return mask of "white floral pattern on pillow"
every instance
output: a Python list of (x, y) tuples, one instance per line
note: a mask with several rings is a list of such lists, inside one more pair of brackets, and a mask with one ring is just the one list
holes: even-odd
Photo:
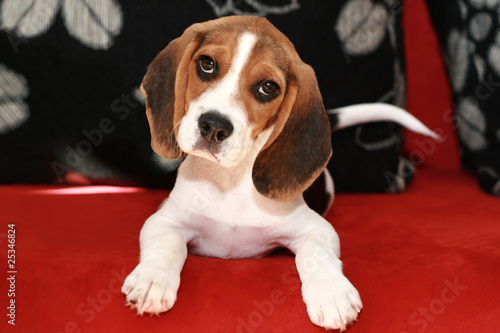
[(61, 12), (64, 23), (70, 35), (88, 47), (99, 50), (111, 48), (114, 38), (121, 32), (123, 24), (123, 15), (120, 5), (114, 0), (5, 0), (1, 3), (0, 12), (0, 28), (11, 32), (20, 38), (33, 38), (46, 32), (54, 22), (58, 13)]

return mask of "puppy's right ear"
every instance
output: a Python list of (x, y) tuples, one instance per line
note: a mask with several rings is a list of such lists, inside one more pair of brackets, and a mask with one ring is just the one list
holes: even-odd
[(182, 157), (183, 153), (180, 149), (177, 142), (178, 126), (185, 113), (185, 96), (187, 84), (189, 65), (193, 54), (202, 42), (206, 28), (204, 23), (192, 25), (178, 38), (169, 43), (167, 47), (158, 54), (149, 66), (140, 88), (146, 96), (146, 111), (151, 133), (151, 146), (157, 154), (168, 159), (174, 159)]

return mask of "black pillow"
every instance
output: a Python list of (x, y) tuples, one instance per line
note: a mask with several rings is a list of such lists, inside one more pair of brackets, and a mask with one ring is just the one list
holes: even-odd
[[(193, 23), (233, 14), (264, 15), (292, 40), (303, 60), (315, 68), (326, 109), (364, 102), (386, 102), (405, 107), (405, 69), (401, 23), (401, 6), (399, 1), (365, 0), (336, 1), (322, 0), (276, 0), (269, 2), (250, 0), (235, 2), (216, 0), (154, 0), (145, 2), (106, 0), (93, 3), (78, 0), (66, 1), (36, 2), (25, 0), (2, 0), (0, 4), (0, 182), (76, 183), (121, 184), (160, 187), (171, 187), (175, 179), (175, 171), (180, 161), (167, 161), (154, 154), (150, 147), (150, 136), (142, 96), (138, 88), (147, 67), (155, 55)], [(337, 190), (350, 191), (402, 191), (413, 174), (413, 168), (398, 154), (404, 140), (397, 127), (389, 123), (377, 123), (336, 132), (333, 136), (334, 153), (329, 167), (336, 182)]]
[(431, 16), (443, 49), (443, 55), (447, 67), (453, 95), (455, 120), (460, 145), (462, 165), (466, 170), (477, 173), (479, 184), (482, 189), (489, 193), (500, 196), (500, 1), (464, 0), (451, 0), (433, 1), (427, 0)]

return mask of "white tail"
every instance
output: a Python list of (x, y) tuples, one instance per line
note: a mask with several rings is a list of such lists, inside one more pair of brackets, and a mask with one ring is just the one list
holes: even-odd
[(433, 138), (439, 140), (441, 137), (431, 130), (415, 117), (402, 108), (393, 105), (382, 103), (369, 103), (367, 104), (360, 104), (327, 110), (327, 114), (333, 114), (337, 115), (338, 119), (337, 125), (334, 129), (336, 130), (364, 123), (384, 121), (391, 121), (399, 124), (413, 131)]

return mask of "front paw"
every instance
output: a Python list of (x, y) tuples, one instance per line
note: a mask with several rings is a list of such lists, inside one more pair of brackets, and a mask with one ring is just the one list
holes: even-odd
[(355, 321), (362, 308), (362, 303), (358, 292), (350, 282), (343, 275), (339, 277), (312, 277), (303, 283), (302, 288), (303, 299), (306, 304), (308, 314), (312, 322), (317, 325), (329, 329), (337, 329), (344, 330), (351, 322)]
[(122, 292), (126, 298), (128, 304), (131, 308), (136, 310), (138, 314), (142, 315), (144, 313), (158, 314), (169, 310), (175, 303), (180, 282), (180, 276), (165, 269), (156, 267), (148, 264), (140, 263), (129, 275), (125, 280), (122, 288)]

